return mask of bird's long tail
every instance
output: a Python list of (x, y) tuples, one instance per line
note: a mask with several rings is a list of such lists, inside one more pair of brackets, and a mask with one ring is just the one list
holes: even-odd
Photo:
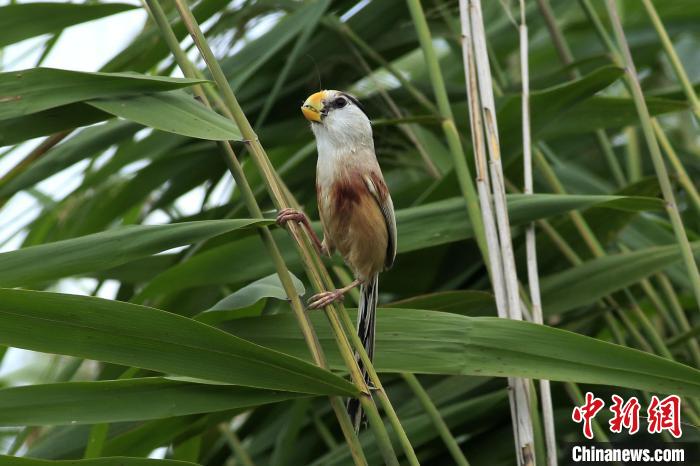
[[(376, 309), (378, 298), (378, 274), (376, 274), (364, 284), (361, 285), (360, 294), (361, 296), (358, 308), (357, 327), (357, 333), (370, 359), (373, 359), (375, 332), (375, 321)], [(359, 432), (364, 416), (359, 399), (354, 398), (348, 400), (347, 407), (348, 413), (356, 431)], [(357, 352), (355, 356), (366, 383), (369, 384), (370, 380), (366, 369)]]

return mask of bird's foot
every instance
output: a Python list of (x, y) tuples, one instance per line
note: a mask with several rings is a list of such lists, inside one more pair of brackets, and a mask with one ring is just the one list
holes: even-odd
[(344, 299), (344, 290), (338, 290), (320, 292), (312, 296), (308, 301), (308, 309), (318, 309), (326, 306), (334, 302)]
[(306, 215), (304, 213), (292, 208), (285, 208), (279, 212), (276, 219), (276, 223), (281, 226), (284, 226), (287, 222), (292, 221), (299, 223), (303, 223), (306, 219)]

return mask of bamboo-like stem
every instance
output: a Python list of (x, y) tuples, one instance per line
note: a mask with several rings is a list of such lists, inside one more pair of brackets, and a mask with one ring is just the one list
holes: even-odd
[(668, 174), (654, 131), (651, 119), (641, 87), (637, 77), (637, 73), (618, 13), (616, 4), (614, 0), (607, 0), (606, 4), (617, 40), (619, 48), (622, 52), (626, 68), (627, 83), (630, 88), (640, 120), (645, 139), (648, 147), (665, 202), (666, 210), (673, 228), (694, 293), (697, 304), (700, 309), (700, 276), (676, 202)]
[(667, 340), (667, 345), (670, 347), (674, 347), (682, 343), (687, 341), (691, 338), (694, 338), (700, 335), (700, 325), (696, 325), (687, 331), (674, 337)]
[[(51, 149), (69, 135), (74, 130), (70, 129), (59, 132), (47, 137), (34, 149), (12, 168), (0, 178), (0, 187), (4, 186), (23, 172), (34, 162), (46, 154)], [(0, 198), (0, 207), (2, 207), (10, 198)]]
[[(366, 413), (375, 434), (375, 438), (386, 463), (394, 465), (398, 462), (384, 425), (357, 363), (345, 332), (347, 332), (369, 375), (378, 397), (403, 448), (407, 458), (412, 465), (417, 465), (418, 461), (406, 434), (386, 394), (366, 352), (352, 325), (346, 326), (349, 319), (342, 305), (337, 306), (329, 305), (325, 309), (336, 338), (340, 352), (355, 384), (360, 391), (359, 399)], [(188, 30), (204, 59), (222, 95), (224, 103), (240, 130), (277, 208), (286, 207), (290, 202), (290, 193), (284, 189), (253, 129), (238, 102), (216, 58), (210, 48), (189, 8), (182, 0), (175, 0), (175, 4)], [(319, 257), (311, 246), (309, 237), (297, 225), (290, 223), (288, 228), (297, 245), (309, 277), (318, 290), (324, 289), (324, 280), (333, 285)]]
[[(566, 65), (570, 65), (574, 62), (574, 58), (570, 48), (557, 24), (557, 22), (552, 10), (549, 0), (537, 0), (538, 7), (545, 20), (545, 24), (552, 40), (552, 42), (561, 62)], [(576, 69), (572, 68), (570, 72), (573, 78), (577, 77), (578, 73)]]
[[(574, 57), (562, 32), (555, 18), (548, 0), (538, 0), (538, 7), (544, 19), (551, 38), (561, 62), (566, 66), (569, 66), (569, 75), (572, 79), (576, 79), (580, 77), (579, 67), (571, 66), (574, 62)], [(625, 186), (626, 182), (624, 174), (618, 161), (615, 156), (611, 143), (606, 133), (603, 129), (597, 129), (595, 133), (597, 141), (619, 187)]]
[[(645, 279), (640, 280), (640, 285), (654, 306), (661, 314), (669, 329), (673, 333), (679, 333), (679, 328), (677, 323), (672, 317), (668, 307), (659, 295), (649, 279), (645, 277)], [(629, 250), (621, 244), (621, 250), (625, 251)]]
[(240, 461), (243, 466), (255, 466), (251, 456), (244, 447), (238, 435), (225, 424), (220, 424), (219, 430), (227, 441), (236, 458)]
[(109, 423), (101, 423), (99, 424), (95, 424), (91, 427), (83, 457), (85, 459), (97, 458), (101, 456), (104, 444), (107, 437), (110, 425)]
[[(258, 231), (262, 240), (272, 259), (281, 282), (302, 331), (305, 341), (315, 363), (321, 367), (328, 368), (325, 359), (320, 343), (293, 285), (290, 275), (280, 251), (267, 227), (260, 227)], [(157, 0), (145, 0), (165, 40), (186, 77), (191, 77), (196, 75), (195, 69), (182, 49), (168, 21), (166, 16)], [(262, 217), (262, 213), (259, 207), (241, 166), (229, 142), (224, 141), (219, 143), (224, 155), (225, 160), (238, 186), (245, 204), (253, 217)], [(354, 461), (356, 465), (367, 465), (362, 448), (341, 399), (337, 397), (329, 397), (330, 404), (338, 420)], [(205, 105), (210, 106), (202, 87), (198, 85), (194, 90)]]
[[(493, 207), (486, 158), (486, 152), (480, 108), (480, 100), (476, 82), (476, 69), (473, 57), (473, 48), (471, 42), (471, 27), (467, 16), (465, 3), (460, 2), (460, 13), (463, 43), (462, 47), (468, 99), (469, 118), (475, 157), (476, 157), (477, 185), (479, 200), (489, 254), (486, 262), (490, 275), (496, 302), (497, 311), (499, 318), (508, 318), (506, 291), (503, 274), (503, 265), (500, 259), (497, 229), (493, 212)], [(509, 403), (513, 425), (514, 436), (516, 440), (516, 454), (518, 464), (521, 464), (517, 438), (518, 428), (518, 414), (515, 394), (517, 382), (515, 378), (507, 377)]]
[(617, 185), (620, 188), (624, 187), (627, 183), (626, 178), (619, 162), (616, 157), (612, 144), (604, 129), (595, 130), (596, 137), (605, 158), (612, 172)]
[[(673, 340), (669, 341), (668, 345), (664, 343), (656, 330), (645, 315), (637, 308), (631, 309), (654, 343), (653, 345), (642, 335), (629, 317), (613, 297), (607, 297), (605, 300), (611, 308), (618, 310), (619, 317), (627, 331), (640, 348), (650, 353), (657, 353), (672, 360), (673, 358), (668, 348)], [(580, 223), (574, 223), (582, 237), (589, 237), (587, 244), (595, 257), (603, 257), (605, 253), (600, 245), (596, 248), (592, 245), (599, 244), (597, 239), (584, 219), (578, 212), (569, 214), (574, 220), (574, 214), (580, 215)], [(540, 167), (547, 175), (546, 177), (555, 192), (565, 195), (566, 191), (560, 182), (540, 151), (536, 149), (535, 153)], [(607, 312), (604, 316), (614, 334), (621, 343), (623, 339), (617, 333), (611, 315)], [(580, 264), (581, 260), (572, 250), (570, 255), (565, 253), (574, 266)], [(648, 287), (644, 286), (644, 280), (641, 286), (654, 303), (656, 292)], [(688, 406), (684, 406), (684, 411), (692, 419), (699, 419), (694, 410)], [(605, 303), (598, 303), (600, 307), (605, 307)], [(550, 234), (559, 235), (554, 230)], [(562, 239), (557, 244), (566, 242)], [(629, 291), (623, 290), (630, 296)]]
[[(700, 200), (696, 201), (697, 193), (684, 168), (656, 119), (652, 119), (656, 135), (663, 149), (677, 173), (682, 186), (686, 189), (693, 202), (700, 211)], [(593, 24), (601, 40), (611, 53), (614, 61), (621, 65), (622, 61), (617, 50), (599, 18), (587, 0), (579, 0), (581, 5), (589, 19)], [(553, 37), (555, 46), (567, 49), (559, 53), (563, 63), (570, 66), (571, 61), (566, 57), (572, 55), (566, 53), (568, 46), (552, 15), (548, 2), (544, 0), (537, 0)], [(575, 225), (586, 241), (594, 255), (599, 256), (604, 253), (581, 215), (573, 212), (572, 219)], [(618, 183), (621, 187), (626, 183), (608, 140), (603, 131), (599, 130), (597, 135)], [(669, 285), (670, 291), (663, 284), (671, 285), (667, 277), (663, 274), (659, 274), (662, 284), (672, 304), (672, 309), (678, 322), (682, 329), (687, 332), (689, 328), (688, 322), (680, 305), (674, 306), (677, 301), (674, 290)], [(671, 318), (666, 312), (656, 293), (648, 280), (642, 280), (641, 284), (643, 289), (666, 320)], [(690, 352), (697, 365), (700, 358), (700, 347), (695, 339), (689, 341)], [(547, 165), (540, 167), (545, 170), (545, 175), (553, 186), (558, 186), (562, 189), (554, 173)], [(577, 68), (572, 68), (572, 72), (575, 77), (579, 75)], [(610, 314), (606, 312), (606, 318), (611, 318)], [(616, 326), (610, 329), (616, 331)], [(669, 324), (674, 323), (670, 319)]]
[[(493, 213), (493, 205), (486, 159), (486, 150), (483, 132), (483, 124), (480, 109), (480, 100), (477, 85), (475, 63), (473, 57), (473, 49), (467, 33), (462, 34), (464, 42), (462, 49), (467, 89), (468, 106), (470, 126), (474, 151), (476, 159), (476, 180), (487, 245), (489, 252), (487, 264), (490, 273), (496, 301), (498, 315), (502, 318), (508, 318), (507, 310), (506, 295), (504, 282), (502, 261), (498, 259), (498, 239), (496, 226)], [(460, 13), (462, 30), (467, 31), (471, 30), (466, 12), (464, 14)]]
[(696, 94), (693, 86), (674, 48), (670, 38), (651, 0), (641, 0), (659, 37), (665, 52), (690, 103), (693, 112), (698, 119), (700, 119), (700, 100)]
[[(605, 251), (583, 216), (580, 212), (570, 212), (569, 216), (577, 230), (584, 240), (592, 253), (596, 257), (602, 257), (606, 255)], [(539, 167), (550, 185), (555, 192), (561, 194), (566, 194), (566, 191), (553, 170), (540, 150), (535, 149), (535, 159)], [(644, 291), (660, 312), (666, 318), (670, 318), (664, 304), (660, 300), (655, 290), (647, 280), (641, 280), (640, 283)], [(575, 265), (580, 264), (580, 259), (571, 262)], [(612, 302), (611, 298), (606, 298), (607, 301)], [(648, 351), (652, 352), (650, 346)]]
[[(480, 2), (460, 0), (460, 12), (462, 35), (462, 44), (470, 121), (477, 171), (477, 182), (488, 251), (484, 256), (488, 261), (498, 309), (499, 317), (522, 320), (519, 292), (511, 241), (508, 217), (505, 208), (505, 192), (503, 174), (501, 166), (494, 100)], [(534, 465), (534, 436), (530, 406), (529, 382), (524, 379), (508, 378), (509, 397), (518, 465)], [(487, 168), (485, 135), (488, 145), (490, 172)]]
[(632, 312), (637, 320), (642, 326), (655, 353), (660, 355), (668, 359), (673, 360), (673, 357), (655, 328), (641, 309), (629, 290), (625, 289), (624, 291), (630, 304)]
[[(267, 227), (260, 227), (261, 238), (273, 260), (281, 282), (298, 317), (303, 315), (303, 319), (300, 323), (308, 347), (314, 360), (318, 365), (326, 366), (325, 359), (315, 333), (305, 312), (280, 252)], [(251, 215), (256, 218), (262, 218), (263, 216), (241, 166), (230, 144), (226, 141), (219, 144), (225, 153), (225, 160), (240, 190), (243, 200)], [(194, 76), (193, 66), (180, 47), (163, 11), (157, 0), (145, 0), (164, 36), (185, 76)], [(194, 91), (206, 106), (211, 106), (201, 86), (194, 86)]]
[[(651, 119), (654, 132), (671, 163), (678, 174), (681, 184), (688, 193), (694, 205), (696, 205), (694, 193), (696, 193), (695, 187), (687, 175), (675, 152), (656, 119)], [(589, 19), (593, 24), (601, 40), (609, 51), (614, 62), (622, 66), (623, 59), (606, 30), (596, 12), (589, 3), (589, 0), (578, 0)], [(688, 323), (683, 311), (680, 307), (671, 306), (677, 321), (682, 328), (689, 328), (683, 324)], [(700, 350), (696, 341), (689, 342), (691, 354), (696, 361)], [(649, 289), (642, 284), (644, 289), (649, 296)], [(676, 341), (681, 336), (677, 336), (669, 341)], [(667, 281), (668, 281), (664, 274), (659, 274)], [(671, 287), (671, 295), (676, 296)], [(664, 318), (669, 318), (669, 316), (664, 316)]]
[[(577, 229), (577, 230), (588, 247), (596, 257), (601, 257), (605, 255), (605, 250), (592, 231), (581, 213), (577, 211), (573, 211), (568, 214)], [(542, 152), (539, 148), (535, 148), (534, 153), (535, 156), (534, 160), (543, 175), (554, 191), (560, 194), (568, 193), (559, 180), (556, 174)], [(545, 147), (542, 143), (541, 147)]]
[(500, 255), (503, 262), (504, 280), (508, 302), (508, 313), (510, 317), (518, 320), (522, 320), (518, 290), (517, 278), (510, 234), (510, 229), (505, 196), (505, 186), (501, 162), (500, 146), (490, 70), (488, 56), (486, 49), (486, 40), (482, 17), (480, 0), (473, 0), (469, 2), (470, 38), (473, 42), (474, 57), (476, 66), (477, 82), (481, 107), (480, 110), (483, 116), (484, 132), (486, 137), (489, 159), (489, 171), (498, 232), (498, 238), (501, 250)]
[(653, 118), (652, 123), (655, 134), (665, 154), (675, 171), (679, 182), (686, 192), (698, 214), (700, 214), (700, 196), (695, 185), (689, 176), (669, 140), (663, 131), (657, 119)]
[(583, 262), (578, 255), (568, 243), (550, 223), (546, 221), (541, 220), (536, 223), (557, 247), (564, 257), (573, 265), (578, 265)]
[(488, 249), (484, 232), (484, 227), (471, 174), (465, 156), (461, 140), (457, 131), (445, 84), (437, 56), (433, 47), (431, 34), (428, 25), (420, 0), (407, 0), (409, 9), (423, 54), (425, 58), (439, 112), (443, 120), (442, 126), (453, 161), (459, 183), (465, 202), (470, 221), (473, 226), (477, 243), (484, 258), (488, 258)]
[(333, 435), (326, 425), (324, 424), (317, 411), (311, 406), (309, 410), (309, 415), (319, 436), (327, 446), (329, 450), (335, 449), (338, 445)]
[(617, 66), (623, 67), (624, 64), (620, 56), (617, 52), (612, 39), (608, 33), (596, 11), (590, 3), (590, 0), (579, 0), (580, 5), (590, 22), (592, 23), (597, 34), (611, 55), (610, 57)]
[(461, 450), (457, 441), (450, 431), (439, 411), (424, 388), (414, 374), (408, 373), (404, 373), (402, 376), (404, 380), (411, 389), (433, 423), (455, 462), (459, 466), (469, 466), (469, 463)]
[[(508, 318), (507, 303), (503, 266), (499, 252), (497, 229), (493, 212), (493, 205), (486, 159), (486, 149), (484, 139), (480, 99), (477, 87), (476, 67), (473, 55), (474, 51), (471, 36), (471, 25), (469, 21), (468, 7), (466, 2), (460, 2), (460, 18), (463, 59), (465, 69), (470, 127), (472, 136), (473, 150), (476, 159), (477, 185), (488, 250), (489, 254), (487, 262), (495, 297), (497, 310), (499, 318)], [(516, 447), (517, 464), (521, 464), (518, 435), (519, 429), (517, 403), (515, 394), (516, 390), (516, 378), (507, 377), (509, 404)]]
[(638, 182), (642, 177), (642, 162), (638, 136), (635, 126), (629, 126), (624, 129), (624, 133), (626, 140), (625, 150), (627, 158), (627, 177), (632, 182)]
[[(529, 63), (528, 52), (528, 32), (525, 9), (524, 0), (520, 0), (520, 23), (519, 27), (522, 94), (522, 127), (524, 182), (524, 194), (533, 195), (532, 153), (531, 144), (530, 115)], [(529, 291), (534, 323), (543, 324), (543, 314), (541, 300), (537, 259), (535, 222), (531, 222), (526, 229), (526, 256)], [(548, 466), (557, 466), (556, 436), (550, 382), (542, 378), (539, 382), (546, 451), (546, 461)], [(538, 0), (543, 3), (548, 0)]]
[[(658, 279), (670, 305), (671, 310), (675, 317), (680, 327), (679, 335), (692, 330), (686, 316), (670, 281), (665, 274), (658, 274)], [(700, 346), (696, 338), (692, 338), (687, 341), (689, 351), (692, 356), (696, 366), (700, 368)], [(668, 342), (668, 347), (672, 346), (670, 342)]]

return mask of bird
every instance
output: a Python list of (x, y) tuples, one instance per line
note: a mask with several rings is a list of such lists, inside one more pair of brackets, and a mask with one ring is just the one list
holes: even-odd
[[(310, 95), (301, 107), (302, 114), (309, 122), (317, 144), (316, 189), (318, 209), (324, 238), (318, 238), (306, 214), (294, 209), (283, 209), (278, 213), (277, 223), (282, 226), (291, 221), (301, 224), (308, 233), (319, 254), (331, 256), (337, 250), (354, 275), (354, 280), (344, 287), (315, 294), (309, 300), (309, 309), (317, 309), (344, 298), (345, 293), (360, 285), (360, 300), (358, 304), (357, 333), (370, 359), (374, 356), (375, 321), (378, 298), (378, 275), (393, 265), (396, 256), (397, 234), (394, 206), (375, 153), (371, 122), (357, 98), (348, 93), (336, 90), (323, 90)], [(362, 426), (363, 415), (358, 399), (349, 399), (347, 409), (356, 431)], [(372, 387), (366, 369), (356, 352), (355, 357), (367, 384)]]

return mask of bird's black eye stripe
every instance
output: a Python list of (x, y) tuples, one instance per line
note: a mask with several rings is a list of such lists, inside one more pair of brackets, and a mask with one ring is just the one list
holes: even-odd
[(336, 108), (342, 108), (347, 104), (347, 100), (343, 97), (337, 97), (333, 102), (333, 107)]
[(362, 111), (366, 115), (368, 114), (363, 106), (356, 97), (346, 93), (342, 93), (342, 97), (343, 96), (349, 100)]

